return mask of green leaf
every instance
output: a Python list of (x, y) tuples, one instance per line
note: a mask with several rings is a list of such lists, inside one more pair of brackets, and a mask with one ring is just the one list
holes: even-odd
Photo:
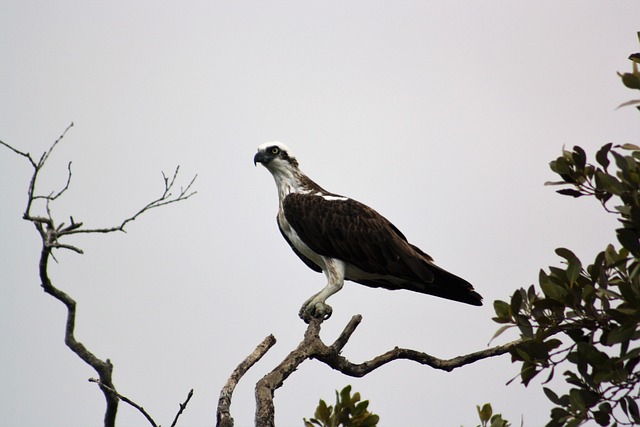
[(317, 408), (314, 415), (315, 418), (323, 423), (328, 426), (330, 422), (331, 412), (332, 407), (328, 407), (325, 401), (321, 399)]
[(555, 253), (559, 256), (566, 259), (567, 261), (571, 261), (573, 259), (577, 259), (576, 255), (570, 250), (566, 248), (557, 248), (555, 249)]
[(559, 194), (570, 196), (575, 198), (582, 197), (584, 194), (577, 190), (573, 189), (562, 189), (555, 192)]
[(549, 280), (544, 281), (540, 280), (540, 286), (542, 290), (546, 297), (562, 302), (566, 297), (568, 293), (567, 290), (560, 286), (555, 284)]
[(561, 175), (569, 175), (572, 171), (570, 165), (567, 159), (561, 156), (555, 160), (550, 163), (550, 168), (555, 172)]
[(354, 415), (357, 415), (362, 414), (365, 412), (366, 412), (369, 402), (370, 401), (366, 400), (359, 403), (355, 406)]
[(540, 372), (535, 365), (529, 362), (523, 362), (520, 374), (522, 382), (525, 386), (528, 386), (529, 382)]
[(505, 331), (508, 329), (515, 327), (515, 325), (510, 325), (512, 324), (508, 325), (504, 325), (499, 328), (494, 334), (491, 338), (488, 344), (488, 346), (491, 342)]
[(596, 411), (594, 411), (593, 414), (594, 419), (598, 425), (603, 426), (608, 426), (610, 422), (610, 412), (607, 412), (600, 410)]
[(640, 257), (640, 242), (637, 234), (634, 230), (627, 228), (621, 228), (616, 230), (617, 237), (620, 243), (627, 249), (636, 257)]
[(493, 411), (492, 413), (492, 409), (491, 404), (487, 403), (482, 406), (483, 407), (477, 406), (477, 408), (478, 414), (480, 419), (483, 424), (485, 424), (490, 421)]
[(612, 145), (612, 143), (608, 143), (601, 147), (601, 148), (596, 154), (596, 160), (599, 164), (603, 166), (603, 167), (606, 172), (607, 167), (609, 166), (610, 162), (608, 158), (608, 153), (611, 149)]
[(606, 344), (610, 346), (628, 341), (632, 338), (636, 330), (637, 324), (633, 322), (612, 329), (609, 333), (607, 337)]
[(640, 422), (640, 415), (637, 404), (633, 398), (629, 396), (628, 395), (625, 399), (628, 407), (628, 412), (634, 422)]
[(621, 73), (623, 74), (618, 73), (622, 80), (622, 83), (627, 87), (631, 89), (640, 89), (640, 80), (636, 75), (629, 73)]
[(639, 151), (640, 149), (640, 147), (637, 145), (629, 143), (626, 143), (621, 145), (620, 144), (620, 148), (627, 150), (634, 151)]
[(576, 282), (580, 276), (582, 269), (581, 263), (579, 259), (575, 258), (575, 259), (570, 261), (567, 270), (567, 277), (569, 281), (573, 286)]
[(605, 255), (603, 250), (602, 252), (598, 253), (590, 270), (592, 285), (599, 281), (602, 277), (603, 270), (605, 259)]
[(553, 403), (557, 405), (562, 405), (561, 401), (557, 394), (552, 390), (546, 387), (543, 387), (543, 391), (549, 400)]
[(493, 303), (495, 313), (496, 313), (498, 319), (511, 319), (512, 315), (511, 317), (510, 305), (503, 301), (497, 300)]
[(491, 418), (489, 427), (507, 427), (510, 425), (508, 421), (504, 420), (501, 415), (502, 414), (496, 414)]
[(359, 425), (359, 426), (364, 427), (376, 427), (379, 422), (379, 416), (374, 414), (370, 414), (369, 416), (362, 421)]
[(523, 297), (522, 298), (522, 293), (519, 291), (515, 291), (511, 298), (510, 308), (512, 313), (517, 313), (519, 312), (522, 305)]
[(586, 164), (586, 154), (583, 149), (579, 146), (577, 146), (577, 145), (573, 147), (572, 157), (573, 161), (577, 168), (581, 169), (585, 169), (584, 168)]
[(620, 181), (616, 178), (608, 174), (601, 171), (596, 171), (595, 178), (596, 187), (598, 190), (608, 192), (615, 195), (618, 195), (622, 193), (624, 189)]
[(587, 407), (584, 401), (583, 402), (583, 397), (580, 389), (574, 389), (569, 390), (569, 402), (571, 407), (576, 409), (582, 412), (586, 411)]

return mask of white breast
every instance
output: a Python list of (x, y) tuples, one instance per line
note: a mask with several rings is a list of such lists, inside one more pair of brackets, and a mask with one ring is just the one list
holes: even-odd
[(278, 220), (280, 227), (291, 243), (299, 252), (319, 266), (324, 271), (326, 271), (326, 266), (323, 257), (319, 255), (308, 247), (300, 238), (294, 229), (290, 225), (286, 219), (282, 210), (280, 210), (278, 214)]

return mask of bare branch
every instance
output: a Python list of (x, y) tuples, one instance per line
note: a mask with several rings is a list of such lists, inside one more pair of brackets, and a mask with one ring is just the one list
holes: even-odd
[(358, 315), (353, 316), (341, 334), (331, 346), (331, 347), (336, 353), (340, 353), (343, 348), (346, 344), (355, 330), (362, 320), (362, 316), (358, 314)]
[(504, 354), (523, 341), (519, 340), (503, 345), (490, 348), (450, 359), (441, 359), (419, 351), (408, 349), (396, 348), (372, 359), (359, 364), (355, 364), (339, 354), (363, 318), (359, 315), (354, 315), (334, 343), (330, 346), (325, 345), (319, 336), (322, 320), (312, 319), (305, 333), (303, 341), (275, 368), (256, 383), (255, 394), (257, 404), (255, 418), (255, 425), (261, 427), (273, 427), (275, 412), (273, 402), (274, 393), (297, 368), (301, 363), (308, 359), (315, 359), (346, 375), (357, 377), (361, 377), (382, 366), (392, 361), (400, 359), (412, 360), (430, 367), (447, 371), (487, 358)]
[[(36, 195), (35, 190), (38, 176), (52, 152), (73, 125), (72, 122), (55, 142), (41, 156), (37, 163), (31, 155), (23, 152), (2, 141), (0, 143), (19, 155), (23, 156), (29, 160), (34, 170), (27, 192), (27, 204), (23, 216), (25, 220), (38, 224), (46, 224), (46, 232), (40, 227), (41, 235), (50, 248), (67, 249), (82, 254), (82, 250), (72, 245), (59, 243), (58, 239), (65, 235), (85, 233), (107, 233), (119, 231), (125, 231), (125, 226), (149, 210), (188, 199), (198, 192), (191, 189), (197, 177), (196, 174), (185, 188), (181, 188), (177, 196), (172, 196), (172, 191), (175, 187), (180, 168), (178, 165), (170, 179), (162, 172), (164, 187), (162, 195), (156, 199), (148, 203), (131, 216), (125, 219), (118, 226), (90, 229), (82, 227), (83, 223), (75, 223), (71, 217), (71, 225), (64, 228), (62, 223), (56, 227), (51, 213), (50, 202), (54, 201), (67, 191), (70, 185), (72, 176), (70, 161), (67, 166), (68, 173), (65, 186), (57, 192), (52, 192), (48, 195)], [(31, 209), (34, 201), (39, 199), (45, 200), (46, 217), (31, 215)]]
[[(150, 415), (146, 411), (143, 407), (125, 396), (121, 394), (111, 387), (105, 385), (99, 380), (91, 377), (88, 381), (98, 384), (101, 388), (105, 389), (110, 393), (117, 397), (120, 400), (128, 404), (140, 412), (148, 421), (153, 427), (159, 427)], [(183, 412), (193, 395), (193, 389), (191, 389), (188, 394), (186, 399), (183, 403), (179, 404), (179, 409), (170, 427), (175, 427), (180, 416)]]
[(216, 423), (216, 427), (233, 427), (234, 421), (230, 413), (230, 408), (232, 396), (236, 386), (239, 381), (250, 368), (261, 359), (272, 346), (277, 342), (273, 335), (269, 335), (257, 346), (255, 350), (240, 363), (233, 372), (225, 384), (220, 393), (217, 410)]
[(303, 341), (275, 368), (256, 383), (255, 392), (256, 404), (255, 423), (257, 427), (274, 427), (275, 409), (273, 403), (273, 399), (275, 390), (280, 387), (283, 383), (296, 369), (301, 363), (319, 353), (324, 345), (319, 338), (320, 327), (322, 320), (316, 318), (312, 318), (305, 332)]
[[(24, 213), (23, 218), (27, 220), (31, 220), (31, 216), (30, 212), (33, 201), (38, 198), (48, 198), (41, 196), (35, 196), (35, 188), (38, 175), (44, 166), (45, 162), (49, 157), (53, 150), (57, 145), (65, 136), (69, 129), (75, 125), (72, 121), (69, 126), (65, 129), (58, 139), (52, 144), (48, 150), (43, 153), (37, 163), (34, 161), (30, 154), (21, 152), (6, 144), (4, 144), (15, 152), (26, 157), (30, 162), (34, 170), (28, 189), (28, 202)], [(68, 186), (70, 181), (70, 175), (67, 184), (63, 190), (59, 193), (63, 193)], [(70, 164), (69, 167), (69, 176), (70, 174)]]
[(126, 397), (117, 392), (112, 386), (105, 385), (99, 380), (94, 378), (90, 378), (89, 381), (98, 384), (101, 388), (106, 390), (114, 396), (138, 410), (149, 422), (153, 427), (159, 427), (147, 412), (146, 412), (144, 408)]
[(69, 129), (75, 125), (72, 121), (68, 126), (63, 132), (58, 139), (54, 141), (54, 142), (51, 146), (41, 157), (39, 164), (40, 168), (44, 164), (49, 157), (51, 153), (57, 145), (65, 136)]
[(335, 352), (328, 352), (318, 355), (316, 358), (334, 369), (339, 371), (346, 375), (357, 377), (361, 377), (382, 366), (392, 361), (402, 359), (414, 361), (421, 364), (429, 366), (435, 369), (443, 370), (448, 372), (452, 370), (475, 362), (479, 360), (500, 355), (507, 353), (514, 347), (522, 342), (520, 339), (507, 344), (479, 351), (450, 359), (441, 359), (419, 351), (397, 347), (371, 360), (359, 364), (355, 364)]
[[(119, 399), (124, 401), (139, 409), (152, 424), (156, 425), (148, 414), (140, 407), (125, 397), (116, 392), (112, 379), (113, 366), (109, 360), (102, 360), (97, 357), (75, 338), (74, 334), (76, 317), (76, 301), (64, 292), (54, 286), (48, 274), (48, 263), (50, 258), (55, 260), (53, 249), (67, 249), (82, 254), (82, 249), (66, 243), (62, 243), (58, 240), (63, 236), (81, 232), (88, 233), (95, 232), (124, 231), (124, 226), (148, 210), (191, 197), (195, 192), (190, 189), (196, 178), (194, 177), (187, 187), (176, 197), (172, 198), (170, 192), (176, 181), (179, 168), (176, 168), (174, 175), (170, 181), (164, 177), (165, 189), (161, 197), (148, 204), (133, 216), (123, 221), (120, 226), (109, 229), (98, 229), (94, 230), (82, 229), (83, 224), (70, 217), (70, 224), (66, 226), (63, 222), (56, 226), (51, 210), (51, 203), (57, 199), (68, 190), (71, 180), (71, 161), (67, 166), (68, 174), (65, 186), (59, 192), (52, 192), (48, 195), (36, 195), (36, 183), (39, 175), (53, 151), (73, 125), (72, 122), (54, 143), (41, 156), (37, 163), (30, 154), (20, 151), (1, 141), (0, 144), (5, 146), (17, 154), (26, 158), (33, 168), (33, 173), (28, 186), (26, 207), (23, 215), (23, 219), (33, 223), (41, 238), (42, 244), (39, 265), (39, 274), (43, 290), (65, 305), (67, 309), (67, 317), (65, 331), (65, 345), (98, 373), (99, 379), (92, 381), (98, 383), (106, 399), (106, 406), (104, 418), (104, 427), (114, 427)], [(42, 198), (45, 202), (46, 217), (31, 214), (33, 202)], [(180, 406), (180, 410), (176, 416), (174, 424), (184, 409), (192, 394), (191, 392), (185, 402)]]
[(69, 162), (67, 166), (68, 173), (67, 178), (66, 184), (65, 185), (58, 193), (54, 194), (53, 192), (51, 193), (47, 196), (33, 196), (33, 200), (40, 199), (45, 199), (48, 201), (47, 202), (56, 200), (59, 197), (69, 188), (72, 176), (71, 167), (72, 162)]
[(131, 216), (123, 220), (121, 224), (112, 227), (89, 229), (75, 228), (71, 230), (66, 230), (60, 234), (68, 234), (93, 233), (109, 233), (119, 231), (125, 232), (125, 226), (130, 222), (134, 221), (141, 215), (149, 210), (177, 202), (185, 200), (196, 194), (198, 191), (191, 191), (191, 188), (197, 178), (196, 174), (190, 181), (186, 188), (180, 190), (179, 195), (172, 198), (171, 191), (175, 183), (179, 170), (179, 166), (178, 165), (170, 181), (162, 172), (165, 187), (161, 196), (150, 202)]
[(112, 376), (113, 366), (108, 359), (104, 361), (98, 358), (85, 347), (81, 342), (77, 341), (74, 335), (76, 312), (76, 302), (68, 295), (54, 286), (53, 285), (48, 275), (48, 261), (52, 251), (52, 247), (43, 239), (43, 245), (41, 253), (39, 268), (39, 273), (43, 290), (64, 304), (67, 309), (67, 320), (65, 330), (65, 343), (73, 352), (98, 373), (100, 380), (101, 389), (105, 395), (106, 403), (104, 422), (105, 427), (114, 427), (118, 403), (117, 397), (112, 394), (108, 389), (114, 389), (112, 381)]
[(29, 153), (25, 153), (21, 151), (20, 151), (8, 144), (1, 140), (0, 139), (0, 144), (3, 145), (14, 152), (15, 153), (26, 158), (30, 161), (31, 165), (36, 169), (37, 165)]
[(193, 389), (191, 389), (188, 394), (186, 399), (184, 403), (180, 404), (179, 410), (176, 415), (171, 425), (171, 427), (175, 427), (180, 416), (183, 412), (187, 405), (193, 395)]

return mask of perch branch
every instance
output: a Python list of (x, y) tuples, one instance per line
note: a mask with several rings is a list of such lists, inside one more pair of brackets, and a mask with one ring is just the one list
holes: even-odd
[(312, 319), (308, 326), (301, 343), (275, 368), (258, 382), (255, 389), (256, 403), (255, 425), (259, 427), (274, 427), (274, 418), (275, 412), (273, 403), (274, 393), (305, 359), (315, 359), (346, 375), (357, 377), (361, 377), (382, 366), (392, 361), (400, 359), (411, 360), (438, 369), (448, 371), (487, 358), (504, 354), (523, 341), (517, 340), (503, 345), (490, 348), (450, 359), (441, 359), (419, 351), (397, 347), (371, 360), (356, 364), (351, 362), (340, 354), (343, 348), (362, 320), (361, 315), (354, 315), (334, 343), (330, 346), (325, 345), (319, 337), (322, 320)]
[(250, 368), (261, 359), (272, 346), (277, 342), (273, 335), (269, 335), (257, 346), (255, 350), (240, 363), (235, 369), (225, 384), (220, 393), (217, 410), (217, 427), (233, 427), (234, 421), (230, 413), (230, 408), (232, 396), (236, 386), (239, 381)]

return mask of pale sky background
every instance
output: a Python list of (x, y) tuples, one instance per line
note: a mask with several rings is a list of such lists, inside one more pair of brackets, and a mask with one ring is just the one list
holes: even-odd
[[(149, 213), (128, 226), (128, 233), (80, 236), (67, 241), (84, 249), (85, 255), (59, 251), (49, 271), (53, 282), (78, 301), (77, 338), (99, 357), (112, 359), (117, 390), (144, 406), (160, 424), (168, 426), (190, 387), (196, 390), (179, 426), (213, 426), (219, 390), (235, 367), (270, 332), (279, 342), (239, 383), (231, 408), (237, 426), (253, 425), (255, 383), (299, 343), (306, 325), (296, 316), (301, 303), (324, 286), (324, 277), (308, 269), (291, 251), (276, 229), (276, 187), (268, 171), (251, 163), (256, 147), (264, 141), (281, 140), (289, 145), (306, 173), (326, 189), (358, 199), (385, 215), (442, 266), (471, 281), (487, 301), (482, 309), (418, 294), (371, 289), (351, 283), (329, 300), (335, 315), (324, 324), (323, 337), (331, 343), (354, 313), (365, 317), (343, 353), (357, 363), (400, 345), (445, 358), (483, 349), (499, 325), (492, 321), (492, 302), (536, 281), (539, 269), (560, 263), (553, 249), (569, 246), (587, 263), (614, 238), (615, 221), (593, 201), (564, 198), (542, 183), (556, 178), (547, 167), (564, 146), (581, 145), (591, 156), (604, 143), (638, 143), (638, 111), (614, 107), (638, 95), (622, 86), (615, 72), (631, 70), (627, 55), (639, 49), (640, 2), (382, 1), (128, 2), (3, 0), (0, 10), (0, 139), (38, 157), (73, 120), (75, 125), (50, 159), (39, 185), (42, 194), (64, 185), (67, 161), (73, 161), (72, 188), (52, 207), (56, 219), (67, 222), (69, 215), (93, 228), (117, 224), (162, 192), (161, 170), (169, 173), (180, 164), (184, 184), (197, 172), (196, 198)], [(32, 225), (21, 220), (31, 168), (25, 160), (0, 147), (2, 178), (0, 284), (0, 426), (84, 427), (102, 425), (104, 396), (88, 379), (96, 374), (63, 344), (65, 307), (42, 292), (36, 272), (40, 241)], [(504, 385), (519, 369), (505, 356), (446, 373), (408, 362), (395, 362), (361, 379), (348, 378), (315, 361), (306, 361), (275, 394), (277, 425), (302, 426), (302, 418), (312, 416), (319, 397), (332, 403), (334, 391), (350, 384), (366, 398), (384, 426), (477, 426), (476, 404), (490, 403), (515, 425), (536, 426), (545, 424), (550, 406), (536, 381), (527, 389), (517, 382)], [(118, 426), (148, 425), (136, 410), (120, 405)]]

